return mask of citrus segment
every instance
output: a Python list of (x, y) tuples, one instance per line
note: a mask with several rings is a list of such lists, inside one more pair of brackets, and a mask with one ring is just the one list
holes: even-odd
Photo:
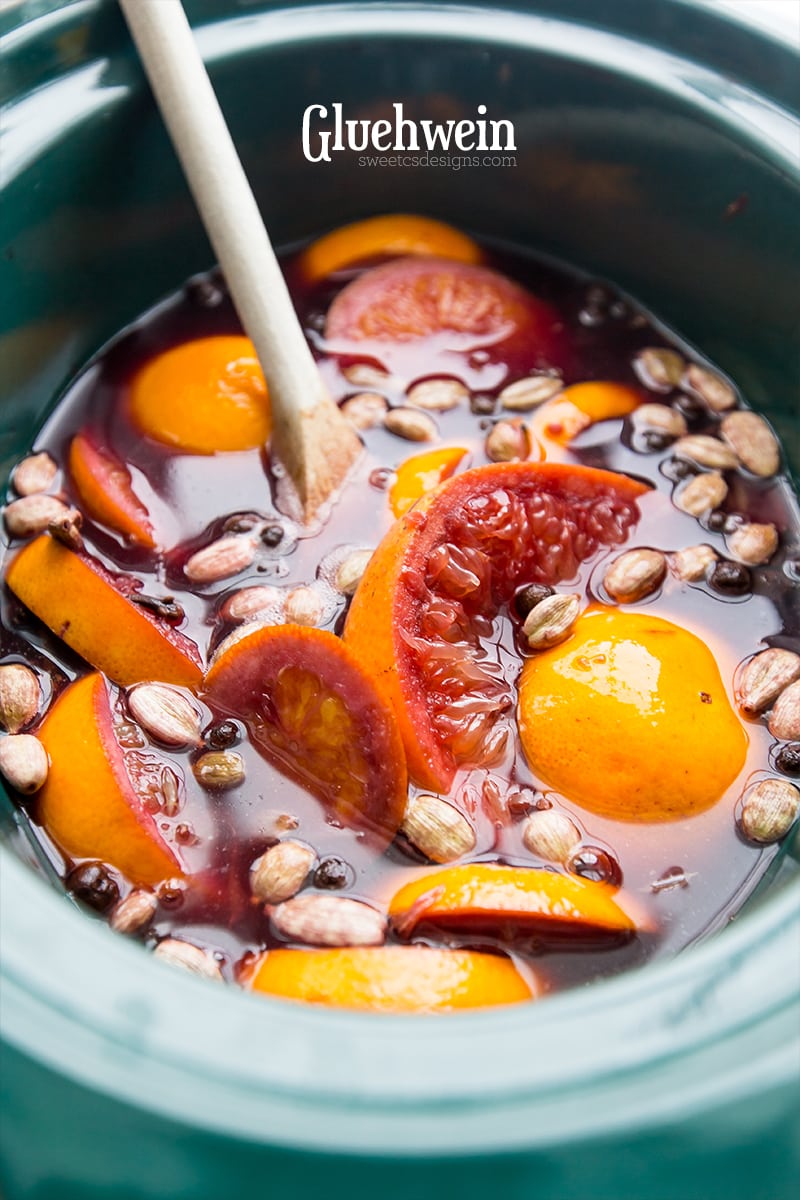
[(144, 680), (154, 680), (196, 688), (202, 677), (200, 658), (195, 644), (168, 624), (135, 603), (118, 589), (130, 583), (128, 577), (114, 577), (88, 555), (76, 552), (44, 533), (23, 548), (9, 564), (6, 577), (10, 590), (62, 640), (94, 667), (104, 672), (112, 681), (125, 686)]
[(300, 260), (301, 267), (308, 279), (317, 280), (356, 263), (380, 256), (394, 257), (412, 255), (432, 256), (469, 263), (478, 263), (481, 259), (481, 251), (474, 241), (449, 225), (431, 218), (408, 214), (385, 214), (340, 227), (316, 240), (303, 254)]
[(491, 738), (499, 711), (512, 705), (509, 691), (480, 642), (491, 635), (491, 621), (522, 583), (553, 584), (573, 578), (580, 563), (602, 547), (622, 543), (638, 515), (636, 500), (645, 486), (609, 472), (559, 464), (505, 463), (476, 468), (444, 482), (395, 523), (373, 555), (353, 599), (344, 632), (344, 641), (395, 708), (412, 780), (423, 788), (447, 793), (459, 762), (486, 763), (496, 748)]
[(118, 870), (138, 886), (154, 886), (166, 878), (182, 875), (180, 861), (162, 838), (156, 824), (133, 787), (125, 765), (124, 757), (114, 735), (111, 710), (105, 683), (99, 673), (81, 677), (60, 695), (36, 732), (51, 760), (47, 780), (37, 797), (37, 818), (57, 846), (71, 858), (100, 859)]
[(745, 764), (747, 735), (729, 702), (713, 654), (697, 636), (663, 619), (644, 614), (596, 608), (579, 617), (569, 641), (525, 661), (519, 692), (519, 730), (527, 761), (541, 779), (584, 808), (619, 820), (651, 822), (682, 819), (704, 810), (720, 799)]
[(326, 631), (294, 625), (261, 627), (234, 637), (227, 647), (223, 644), (206, 677), (206, 696), (211, 703), (248, 723), (254, 744), (277, 766), (316, 795), (337, 819), (369, 832), (384, 845), (392, 839), (402, 819), (407, 795), (407, 779), (404, 752), (392, 710), (379, 694), (370, 676), (335, 635)]
[(272, 950), (258, 958), (246, 983), (252, 990), (279, 997), (335, 1007), (389, 1013), (435, 1013), (516, 1003), (532, 999), (533, 991), (508, 958), (466, 950), (447, 950), (418, 946), (390, 946), (323, 950)]
[(422, 495), (430, 491), (444, 480), (452, 476), (458, 466), (468, 452), (465, 447), (446, 447), (410, 457), (404, 461), (397, 471), (395, 480), (389, 492), (389, 500), (394, 517), (400, 517), (419, 500)]
[(629, 934), (635, 931), (635, 923), (616, 901), (614, 890), (607, 884), (534, 868), (519, 868), (490, 864), (467, 864), (425, 874), (402, 887), (391, 900), (389, 912), (396, 929), (406, 938), (421, 926), (508, 938), (533, 932), (560, 939), (564, 936), (574, 940), (595, 936)]
[(124, 535), (133, 542), (151, 550), (155, 545), (154, 535), (148, 512), (133, 490), (130, 472), (123, 462), (109, 450), (98, 445), (88, 433), (84, 432), (73, 437), (69, 452), (69, 473), (80, 504), (88, 516)]
[(328, 311), (325, 333), (327, 338), (380, 343), (411, 342), (437, 334), (443, 336), (448, 349), (467, 350), (502, 347), (504, 352), (517, 352), (522, 346), (532, 362), (538, 356), (551, 363), (560, 360), (562, 326), (557, 313), (517, 284), (488, 268), (436, 258), (403, 258), (367, 270), (339, 293)]
[(159, 354), (138, 371), (131, 384), (130, 416), (138, 430), (154, 440), (178, 449), (197, 454), (246, 450), (260, 447), (268, 440), (271, 426), (266, 384), (252, 342), (243, 336), (214, 336), (186, 342)]
[(569, 386), (560, 394), (559, 399), (570, 401), (594, 423), (627, 415), (641, 403), (641, 397), (635, 388), (614, 382), (596, 381), (587, 381)]

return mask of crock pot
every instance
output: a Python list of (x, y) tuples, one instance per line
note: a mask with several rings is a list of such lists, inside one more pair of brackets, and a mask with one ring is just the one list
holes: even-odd
[[(27, 843), (10, 800), (2, 798), (2, 1193), (7, 1199), (203, 1200), (255, 1190), (293, 1196), (535, 1197), (539, 1200), (789, 1197), (800, 1163), (800, 890), (796, 847), (787, 844), (767, 880), (732, 926), (674, 959), (528, 1006), (447, 1017), (382, 1017), (303, 1008), (216, 987), (163, 966), (74, 907)], [(778, 36), (749, 28), (722, 6), (682, 0), (507, 0), (500, 4), (281, 4), (258, 0), (185, 0), (245, 166), (276, 242), (283, 244), (379, 211), (419, 211), (556, 255), (633, 293), (735, 378), (750, 402), (771, 417), (800, 468), (796, 390), (800, 240), (800, 50)], [(3, 473), (23, 454), (66, 381), (109, 336), (213, 259), (116, 7), (110, 0), (14, 0), (0, 10), (5, 98), (0, 159), (4, 180), (0, 250), (3, 278), (1, 450)], [(471, 115), (480, 103), (515, 123), (516, 166), (465, 169), (361, 166), (352, 152), (311, 164), (302, 152), (301, 121), (307, 105), (341, 102), (351, 115), (381, 115), (399, 100), (408, 116)]]

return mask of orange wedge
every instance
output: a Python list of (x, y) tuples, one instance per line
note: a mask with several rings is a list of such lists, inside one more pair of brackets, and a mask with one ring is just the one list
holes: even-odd
[(480, 249), (474, 241), (447, 224), (430, 218), (408, 214), (389, 214), (372, 217), (338, 228), (316, 240), (301, 256), (300, 265), (308, 279), (317, 280), (356, 263), (380, 256), (393, 257), (412, 255), (427, 255), (469, 263), (478, 263), (482, 256)]
[(606, 884), (533, 868), (519, 868), (489, 864), (469, 864), (426, 873), (401, 888), (391, 900), (389, 911), (395, 927), (403, 937), (409, 937), (420, 927), (450, 930), (508, 938), (532, 932), (562, 941), (576, 943), (599, 937), (632, 934), (636, 928), (634, 921), (615, 901), (613, 888)]
[(489, 663), (485, 668), (473, 634), (476, 620), (494, 617), (501, 605), (508, 604), (519, 586), (535, 582), (554, 584), (573, 578), (581, 561), (592, 556), (601, 546), (621, 543), (638, 517), (637, 498), (646, 488), (626, 477), (592, 469), (555, 464), (492, 464), (456, 475), (426, 495), (392, 527), (374, 553), (353, 598), (343, 640), (395, 709), (412, 780), (425, 789), (447, 793), (459, 763), (488, 764), (498, 712), (513, 701)]
[(406, 459), (398, 469), (395, 480), (389, 492), (390, 506), (395, 517), (400, 517), (424, 495), (444, 480), (451, 477), (460, 463), (468, 452), (465, 447), (447, 447), (426, 452)]
[(90, 435), (84, 432), (73, 437), (69, 453), (69, 470), (73, 486), (83, 510), (93, 519), (124, 535), (132, 542), (149, 549), (155, 548), (154, 533), (147, 510), (133, 491), (130, 472), (123, 462), (112, 452), (98, 445)]
[(259, 956), (244, 982), (251, 990), (279, 997), (340, 1008), (387, 1013), (436, 1013), (517, 1003), (534, 998), (534, 993), (508, 958), (466, 950), (447, 950), (418, 946), (387, 946), (383, 947), (318, 950), (271, 950)]
[(402, 821), (407, 795), (407, 776), (403, 749), (393, 712), (375, 687), (370, 673), (360, 666), (338, 637), (326, 631), (289, 624), (236, 633), (221, 647), (205, 679), (206, 699), (228, 714), (247, 721), (254, 744), (283, 771), (311, 791), (341, 822), (369, 831), (382, 846), (389, 843)]
[(129, 778), (122, 752), (114, 736), (111, 710), (105, 681), (96, 673), (78, 679), (59, 696), (36, 732), (50, 758), (49, 776), (37, 797), (36, 816), (56, 845), (71, 859), (100, 859), (118, 870), (137, 886), (154, 886), (166, 878), (182, 875), (180, 860), (162, 838), (154, 819), (143, 805)]
[(194, 688), (201, 682), (202, 672), (199, 654), (193, 642), (151, 613), (135, 604), (117, 588), (123, 584), (123, 577), (118, 581), (97, 562), (84, 553), (78, 553), (44, 533), (24, 547), (9, 564), (6, 578), (11, 591), (62, 640), (94, 667), (104, 672), (112, 681), (125, 686), (144, 680), (155, 680)]
[(251, 341), (243, 336), (215, 336), (183, 343), (156, 356), (137, 372), (131, 384), (129, 416), (138, 430), (158, 442), (188, 452), (205, 455), (225, 451), (240, 451), (263, 447), (269, 436), (271, 424), (266, 384)]
[(532, 416), (532, 431), (537, 440), (556, 442), (566, 446), (579, 433), (594, 423), (628, 415), (642, 402), (642, 396), (635, 388), (611, 381), (588, 381), (569, 386), (551, 400), (542, 405)]

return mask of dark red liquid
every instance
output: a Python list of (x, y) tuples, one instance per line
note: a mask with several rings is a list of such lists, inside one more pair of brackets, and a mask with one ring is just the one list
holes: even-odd
[[(315, 580), (321, 559), (341, 546), (375, 548), (393, 520), (385, 489), (402, 460), (429, 447), (405, 442), (379, 426), (363, 433), (366, 453), (321, 533), (308, 537), (274, 507), (267, 460), (260, 450), (205, 457), (175, 453), (141, 436), (126, 418), (126, 399), (131, 376), (150, 356), (190, 338), (241, 330), (222, 281), (213, 272), (159, 305), (112, 342), (71, 386), (36, 442), (62, 465), (73, 433), (88, 426), (131, 467), (136, 489), (169, 551), (162, 562), (87, 521), (86, 547), (109, 567), (135, 575), (148, 595), (174, 594), (187, 614), (181, 628), (207, 654), (232, 627), (218, 618), (222, 600), (240, 588), (262, 583), (301, 584)], [(379, 857), (359, 833), (332, 825), (315, 799), (254, 751), (240, 725), (237, 749), (245, 758), (246, 780), (236, 790), (209, 795), (194, 781), (188, 756), (148, 745), (127, 752), (141, 779), (168, 763), (182, 782), (180, 812), (156, 819), (196, 882), (163, 894), (149, 939), (174, 932), (221, 953), (228, 977), (244, 954), (274, 945), (267, 917), (251, 899), (247, 875), (252, 862), (266, 847), (289, 832), (314, 846), (320, 860), (332, 855), (350, 868), (326, 873), (346, 886), (337, 892), (383, 905), (423, 860), (400, 839)], [(737, 832), (734, 806), (747, 778), (769, 769), (771, 738), (763, 722), (749, 722), (750, 749), (745, 769), (727, 796), (705, 813), (674, 823), (636, 825), (599, 818), (557, 798), (584, 834), (583, 871), (618, 878), (653, 916), (660, 932), (615, 948), (566, 950), (530, 943), (518, 946), (553, 989), (585, 982), (680, 949), (727, 922), (764, 874), (777, 849), (748, 845)], [(668, 581), (650, 610), (698, 634), (711, 646), (729, 691), (736, 664), (765, 644), (797, 647), (800, 636), (795, 555), (800, 527), (795, 502), (786, 479), (760, 481), (737, 474), (723, 511), (774, 523), (782, 534), (781, 548), (767, 566), (753, 569), (753, 589), (740, 597), (723, 597), (706, 584), (689, 585)], [(565, 383), (600, 378), (640, 386), (630, 363), (641, 347), (664, 345), (690, 352), (630, 301), (567, 271), (519, 254), (496, 250), (492, 263), (559, 311), (570, 350), (564, 364)], [(653, 487), (640, 503), (642, 518), (630, 543), (669, 551), (703, 541), (725, 556), (724, 533), (700, 525), (672, 504), (674, 464), (669, 448), (655, 453), (631, 439), (625, 422), (617, 419), (596, 424), (575, 439), (565, 456), (571, 461), (630, 474)], [(383, 390), (391, 404), (403, 404), (406, 386), (437, 373), (460, 377), (481, 402), (434, 414), (442, 444), (468, 446), (474, 467), (487, 461), (483, 443), (490, 424), (503, 414), (494, 401), (501, 388), (538, 364), (530, 362), (499, 363), (482, 354), (458, 355), (431, 344), (407, 344), (392, 356), (393, 377)], [(544, 794), (521, 754), (512, 708), (498, 719), (509, 731), (508, 753), (498, 767), (460, 771), (451, 793), (474, 821), (478, 838), (474, 860), (541, 866), (521, 843), (522, 820)], [(181, 569), (191, 552), (218, 536), (233, 514), (250, 512), (273, 518), (284, 527), (280, 542), (260, 549), (254, 566), (235, 579), (190, 591)], [(2, 659), (26, 658), (58, 688), (87, 667), (4, 592)], [(339, 401), (364, 389), (349, 382), (341, 368), (365, 356), (357, 344), (345, 358), (327, 354), (322, 332), (329, 301), (355, 271), (308, 290), (295, 266), (287, 261), (288, 280), (330, 391)], [(515, 623), (505, 611), (495, 619), (484, 649), (499, 662), (512, 700), (521, 663)], [(570, 590), (598, 596), (598, 556), (584, 565)], [(340, 596), (332, 606), (326, 626), (340, 633), (347, 603)], [(33, 821), (31, 827), (65, 876), (70, 869)], [(713, 432), (717, 422), (699, 409), (689, 431)], [(227, 715), (207, 711), (208, 727)], [(309, 888), (326, 882), (322, 874), (309, 879)]]

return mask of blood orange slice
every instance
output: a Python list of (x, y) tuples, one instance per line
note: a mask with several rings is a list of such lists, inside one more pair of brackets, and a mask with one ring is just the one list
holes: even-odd
[(556, 312), (517, 284), (489, 268), (437, 258), (408, 258), (396, 260), (366, 271), (341, 291), (329, 309), (325, 332), (327, 338), (370, 343), (410, 342), (440, 334), (447, 349), (469, 351), (479, 348), (499, 350), (506, 357), (524, 348), (528, 359), (551, 366), (563, 358), (562, 325)]
[(100, 859), (122, 872), (133, 884), (154, 886), (165, 878), (183, 874), (178, 858), (162, 837), (156, 823), (133, 786), (122, 751), (114, 736), (111, 709), (105, 683), (99, 673), (81, 678), (64, 691), (47, 714), (37, 733), (51, 760), (48, 777), (37, 798), (37, 817), (57, 846), (72, 858)]
[(81, 432), (73, 438), (69, 453), (69, 468), (72, 482), (82, 507), (94, 519), (121, 533), (135, 543), (149, 549), (155, 548), (154, 535), (148, 512), (133, 490), (130, 472), (123, 462), (109, 450), (97, 444), (87, 432)]
[(343, 948), (307, 951), (290, 949), (267, 951), (257, 959), (242, 982), (253, 991), (303, 1002), (359, 1010), (399, 1013), (434, 1013), (522, 1002), (533, 998), (532, 989), (508, 958), (474, 951), (442, 949), (423, 946), (387, 946)]
[(381, 696), (371, 678), (337, 637), (326, 631), (293, 625), (262, 627), (236, 635), (221, 648), (206, 677), (206, 696), (212, 704), (247, 722), (253, 742), (277, 767), (315, 794), (338, 820), (369, 832), (384, 846), (392, 839), (402, 819), (407, 795), (407, 776), (403, 748), (392, 709)]
[(448, 792), (458, 763), (490, 762), (493, 751), (492, 734), (499, 709), (512, 703), (497, 667), (482, 650), (481, 639), (490, 636), (493, 619), (521, 584), (536, 582), (552, 585), (574, 577), (579, 565), (602, 547), (621, 543), (638, 517), (637, 497), (646, 490), (643, 485), (613, 473), (558, 464), (494, 464), (468, 471), (441, 484), (395, 524), (374, 553), (352, 602), (343, 637), (357, 660), (371, 673), (396, 711), (412, 780), (424, 788)]
[(392, 899), (389, 910), (396, 929), (405, 938), (421, 928), (491, 935), (510, 940), (517, 936), (534, 933), (574, 945), (600, 937), (624, 937), (635, 932), (636, 924), (615, 899), (614, 891), (608, 884), (561, 875), (544, 869), (511, 867), (485, 863), (465, 865), (428, 873), (401, 888)]

